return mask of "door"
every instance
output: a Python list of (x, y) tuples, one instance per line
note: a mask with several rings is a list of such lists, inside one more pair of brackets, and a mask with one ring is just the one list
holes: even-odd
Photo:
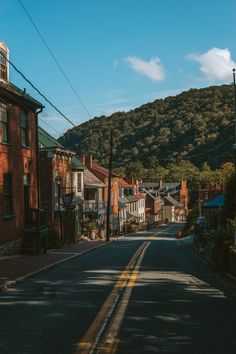
[(23, 184), (24, 192), (24, 209), (25, 225), (28, 226), (30, 225), (30, 175), (28, 174), (24, 174)]

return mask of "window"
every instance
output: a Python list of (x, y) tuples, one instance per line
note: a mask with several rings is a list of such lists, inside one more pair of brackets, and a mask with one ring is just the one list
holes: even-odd
[(6, 81), (8, 80), (7, 69), (7, 62), (6, 58), (7, 56), (7, 52), (5, 52), (1, 47), (0, 52), (0, 79), (6, 80)]
[(77, 175), (77, 191), (80, 192), (82, 191), (82, 175), (83, 174), (79, 173)]
[(205, 193), (205, 200), (208, 200), (209, 198), (209, 192), (207, 190)]
[(2, 141), (4, 143), (9, 143), (10, 141), (10, 132), (9, 117), (9, 113), (7, 109), (7, 106), (3, 104), (0, 101), (0, 120), (1, 128), (0, 126)]
[(54, 176), (54, 180), (53, 178), (54, 184), (54, 196), (57, 197), (58, 195), (58, 185), (56, 180), (56, 176), (57, 177), (59, 176), (59, 172), (58, 170), (54, 170), (54, 174), (53, 172)]
[(13, 214), (13, 204), (12, 185), (12, 175), (8, 173), (3, 175), (3, 188), (4, 206), (4, 216), (8, 216)]
[(71, 190), (70, 179), (70, 172), (66, 172), (66, 193), (70, 193), (71, 192), (70, 188)]
[(27, 111), (23, 110), (22, 112), (21, 110), (21, 138), (22, 146), (24, 147), (28, 147), (29, 145), (29, 128), (28, 115)]

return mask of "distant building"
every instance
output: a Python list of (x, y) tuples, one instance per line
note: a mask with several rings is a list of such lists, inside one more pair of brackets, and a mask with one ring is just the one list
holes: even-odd
[(188, 193), (187, 182), (186, 180), (182, 180), (178, 182), (168, 183), (170, 182), (164, 182), (160, 181), (160, 194), (162, 198), (165, 196), (169, 195), (175, 199), (177, 201), (183, 205), (184, 214), (182, 218), (186, 220), (188, 213)]
[[(113, 172), (111, 179), (111, 218), (110, 222), (112, 229), (114, 232), (118, 232), (119, 228), (119, 177), (115, 174)], [(109, 170), (101, 166), (97, 163), (93, 161), (92, 155), (87, 155), (89, 156), (82, 156), (81, 160), (89, 170), (91, 172), (101, 181), (105, 184), (105, 188), (103, 190), (103, 200), (104, 200), (106, 204), (108, 200), (108, 184)]]
[(209, 201), (213, 199), (219, 195), (223, 193), (223, 185), (215, 183), (211, 183), (207, 188), (199, 189), (198, 192), (198, 197), (199, 201), (203, 204), (208, 202)]
[(185, 212), (183, 203), (178, 202), (178, 201), (171, 196), (170, 195), (166, 195), (168, 196), (163, 197), (164, 206), (164, 210), (163, 215), (164, 221), (173, 222), (183, 221), (186, 220), (185, 217)]

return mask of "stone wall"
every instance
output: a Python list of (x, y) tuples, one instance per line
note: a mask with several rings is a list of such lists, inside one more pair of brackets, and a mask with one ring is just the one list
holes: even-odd
[(20, 252), (22, 240), (20, 239), (12, 241), (11, 241), (7, 243), (2, 246), (0, 246), (0, 256), (7, 256), (17, 254), (21, 253)]
[(229, 273), (236, 277), (236, 247), (235, 247), (231, 249), (230, 252), (230, 260)]

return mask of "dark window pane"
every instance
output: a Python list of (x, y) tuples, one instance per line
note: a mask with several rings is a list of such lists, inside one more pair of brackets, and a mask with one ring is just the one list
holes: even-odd
[(21, 114), (21, 135), (22, 145), (28, 147), (29, 145), (29, 141), (28, 137), (29, 133), (28, 124), (28, 115), (26, 111), (22, 111)]
[(4, 215), (9, 215), (13, 214), (13, 205), (12, 186), (12, 175), (10, 174), (4, 174), (3, 177), (3, 187), (4, 211)]
[(10, 141), (10, 133), (9, 118), (9, 114), (7, 108), (7, 106), (0, 103), (0, 122), (1, 126), (0, 127), (2, 139), (2, 142), (6, 142), (9, 143)]

